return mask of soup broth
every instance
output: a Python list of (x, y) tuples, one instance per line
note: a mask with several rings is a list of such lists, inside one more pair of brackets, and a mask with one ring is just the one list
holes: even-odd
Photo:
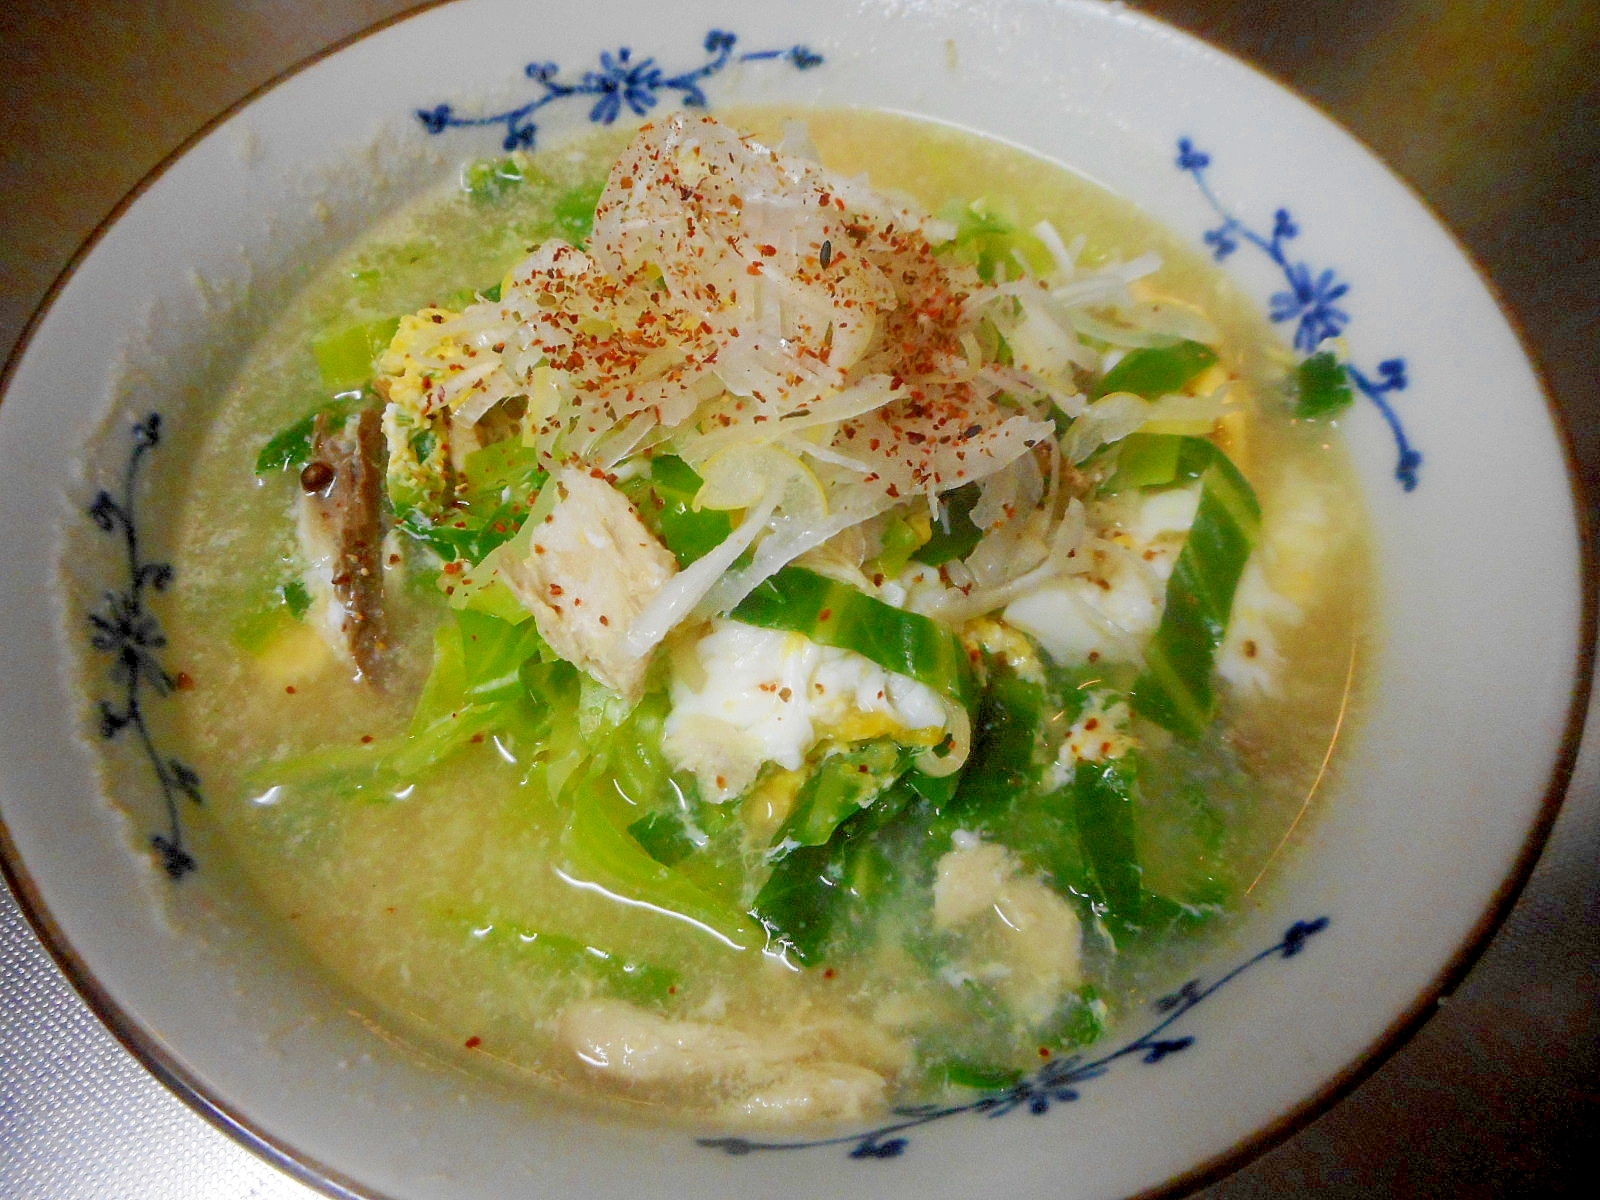
[[(626, 134), (464, 172), (465, 184), (393, 218), (325, 270), (261, 340), (216, 409), (181, 510), (168, 652), (194, 682), (180, 706), (183, 753), (204, 778), (212, 821), (249, 887), (382, 1021), (470, 1066), (708, 1120), (767, 1123), (861, 1118), (883, 1107), (1003, 1086), (1137, 1010), (1272, 872), (1322, 779), (1353, 692), (1371, 587), (1361, 505), (1331, 424), (1295, 417), (1296, 360), (1219, 274), (1134, 207), (1054, 165), (976, 136), (885, 114), (755, 112), (730, 121), (770, 145), (804, 136), (821, 164), (934, 216), (935, 255), (971, 290), (1017, 284), (992, 324), (973, 323), (953, 371), (1018, 370), (1058, 349), (1026, 321), (1024, 286), (1061, 288), (1158, 254), (1085, 311), (1061, 379), (1085, 381), (1054, 401), (1002, 393), (994, 420), (1049, 422), (1007, 502), (998, 485), (946, 483), (915, 504), (887, 505), (785, 567), (786, 594), (757, 590), (721, 625), (698, 613), (670, 630), (636, 682), (562, 654), (552, 608), (462, 607), (450, 579), (473, 576), (476, 549), (448, 563), (449, 501), (417, 537), (396, 500), (392, 414), (381, 648), (360, 670), (319, 622), (304, 533), (312, 464), (262, 462), (275, 439), (343, 392), (367, 394), (402, 356), (405, 313), (469, 313), (552, 237), (580, 246)], [(1213, 451), (1259, 504), (1226, 623), (1205, 664), (1212, 705), (1196, 730), (1151, 685), (1158, 625), (1189, 526), (1228, 508), (1205, 497), (1234, 485)], [(810, 665), (782, 678), (877, 690), (878, 700), (814, 722), (792, 768), (773, 750), (742, 783), (691, 732), (757, 737), (712, 696), (776, 638)], [(882, 648), (825, 642), (829, 599), (798, 629), (801, 586), (853, 589), (898, 613), (922, 613), (959, 648), (971, 681), (949, 689), (884, 673)], [(1216, 358), (1139, 403), (1169, 406), (1099, 444), (1083, 442), (1105, 399), (1094, 384), (1140, 353), (1199, 344)], [(588, 471), (668, 544), (661, 572), (681, 581), (691, 568), (651, 508), (671, 500), (661, 459), (691, 453), (643, 432), (640, 451)], [(785, 505), (815, 476), (837, 514), (850, 439), (785, 449)], [(571, 451), (547, 461), (503, 516), (512, 547), (522, 521), (558, 523)], [(971, 544), (930, 565), (940, 541), (1010, 529), (1004, 503), (1044, 514), (1009, 553), (1032, 558), (1033, 583)], [(727, 513), (723, 535), (760, 511), (765, 492), (700, 456), (696, 483), (752, 492), (742, 502), (684, 507), (691, 519)], [(498, 676), (447, 689), (488, 637), (505, 639)], [(816, 273), (849, 269), (850, 237), (809, 250)], [(850, 782), (843, 766), (872, 783), (825, 810), (819, 774)], [(1107, 604), (1159, 601), (1134, 622)], [(852, 328), (840, 319), (826, 333), (837, 348)], [(520, 716), (496, 717), (513, 691)]]

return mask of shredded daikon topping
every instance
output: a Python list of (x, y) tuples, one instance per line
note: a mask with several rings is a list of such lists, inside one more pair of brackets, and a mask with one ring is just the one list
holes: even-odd
[(865, 185), (738, 135), (710, 118), (675, 117), (643, 129), (610, 170), (586, 247), (547, 240), (506, 274), (498, 299), (408, 316), (379, 363), (378, 386), (388, 400), (390, 493), (435, 519), (448, 505), (452, 464), (508, 426), (549, 470), (576, 466), (623, 478), (648, 454), (676, 454), (705, 480), (697, 507), (730, 510), (737, 519), (727, 546), (669, 582), (628, 636), (641, 652), (686, 618), (724, 612), (794, 558), (904, 503), (917, 502), (937, 521), (943, 492), (986, 480), (979, 518), (992, 544), (967, 567), (979, 594), (1006, 595), (1020, 578), (1063, 565), (1071, 523), (1052, 483), (1039, 517), (1010, 518), (1039, 504), (1046, 473), (1059, 474), (1055, 420), (1081, 417), (1065, 455), (1069, 463), (1148, 419), (1152, 405), (1112, 396), (1090, 406), (1080, 381), (1101, 371), (1101, 357), (1081, 335), (1133, 345), (1147, 338), (1138, 325), (1191, 331), (1201, 318), (1138, 300), (1129, 288), (1160, 265), (1153, 255), (1088, 271), (1080, 265), (1081, 237), (1068, 246), (1048, 223), (1032, 231), (1047, 252), (1043, 274), (1019, 259), (987, 283), (964, 257), (940, 252), (956, 227), (912, 211)]

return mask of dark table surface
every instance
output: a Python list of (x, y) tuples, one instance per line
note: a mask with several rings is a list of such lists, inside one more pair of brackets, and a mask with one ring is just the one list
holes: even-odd
[[(1199, 34), (1292, 86), (1356, 134), (1413, 185), (1481, 265), (1517, 326), (1569, 428), (1591, 518), (1600, 490), (1600, 6), (1592, 0), (1310, 0), (1224, 4), (1158, 0), (1133, 5)], [(1600, 722), (1592, 712), (1585, 751), (1550, 842), (1517, 906), (1464, 982), (1417, 1035), (1333, 1109), (1204, 1194), (1231, 1198), (1316, 1192), (1338, 1197), (1560, 1195), (1575, 1191), (1594, 1147), (1600, 1093)], [(11, 348), (57, 272), (128, 189), (202, 124), (267, 80), (323, 47), (410, 6), (405, 0), (128, 0), (105, 4), (15, 0), (0, 9), (0, 350)], [(150, 1079), (76, 999), (5, 892), (0, 891), (0, 1196), (176, 1200), (183, 1197), (306, 1198), (310, 1193), (233, 1144)]]

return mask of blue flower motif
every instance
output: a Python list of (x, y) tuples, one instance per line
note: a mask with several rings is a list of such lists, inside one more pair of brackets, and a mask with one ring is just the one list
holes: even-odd
[(1178, 143), (1179, 155), (1175, 163), (1180, 170), (1187, 172), (1196, 172), (1203, 171), (1211, 163), (1208, 155), (1196, 149), (1191, 139), (1182, 136)]
[(601, 71), (587, 73), (584, 78), (584, 90), (601, 96), (588, 115), (591, 122), (608, 125), (616, 120), (624, 103), (637, 115), (646, 115), (657, 103), (656, 91), (662, 86), (662, 73), (651, 57), (636, 63), (632, 62), (630, 48), (622, 47), (615, 57), (608, 52), (601, 53)]
[(1402, 390), (1407, 386), (1406, 365), (1403, 359), (1396, 358), (1382, 361), (1377, 366), (1377, 371), (1384, 381), (1384, 390)]
[(1305, 262), (1286, 266), (1285, 276), (1291, 290), (1274, 294), (1269, 301), (1269, 314), (1274, 323), (1298, 318), (1298, 325), (1294, 341), (1296, 348), (1310, 354), (1325, 339), (1339, 335), (1350, 319), (1347, 313), (1334, 304), (1349, 291), (1348, 285), (1338, 280), (1332, 270), (1325, 270), (1314, 277)]
[(1237, 249), (1238, 245), (1231, 223), (1206, 231), (1203, 235), (1203, 241), (1213, 248), (1213, 256), (1216, 261), (1222, 261)]

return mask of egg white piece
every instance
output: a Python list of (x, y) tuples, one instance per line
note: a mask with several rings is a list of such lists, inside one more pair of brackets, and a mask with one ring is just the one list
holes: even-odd
[(890, 672), (854, 652), (821, 645), (799, 634), (765, 629), (730, 620), (719, 620), (689, 651), (694, 661), (685, 669), (675, 669), (671, 686), (672, 708), (665, 725), (663, 747), (674, 766), (694, 773), (706, 798), (721, 801), (737, 797), (752, 784), (768, 761), (786, 770), (798, 769), (820, 737), (858, 714), (879, 714), (906, 731), (945, 727), (946, 707), (930, 688), (906, 676)]
[(1055, 662), (1066, 664), (1099, 661), (1138, 661), (1164, 610), (1166, 585), (1196, 514), (1200, 490), (1197, 484), (1091, 506), (1090, 518), (1095, 534), (1092, 568), (1084, 573), (1053, 578), (1007, 605), (1004, 620), (1034, 637)]

